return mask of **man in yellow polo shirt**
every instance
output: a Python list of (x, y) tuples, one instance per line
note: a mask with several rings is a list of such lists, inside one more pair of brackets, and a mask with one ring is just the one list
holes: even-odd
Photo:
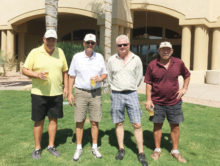
[[(63, 94), (66, 98), (68, 94), (68, 76), (67, 74), (68, 68), (65, 56), (62, 49), (56, 47), (57, 38), (57, 34), (55, 30), (47, 30), (43, 38), (43, 45), (39, 47), (32, 50), (27, 57), (22, 70), (23, 74), (27, 76), (32, 78), (32, 87), (31, 91), (32, 107), (32, 120), (35, 121), (33, 130), (35, 143), (35, 148), (32, 154), (32, 158), (37, 159), (41, 159), (41, 140), (44, 123), (45, 116), (48, 116), (49, 120), (48, 130), (49, 138), (49, 142), (47, 150), (53, 155), (57, 157), (61, 155), (56, 149), (54, 145), (55, 138), (57, 127), (57, 119), (63, 117)], [(64, 89), (62, 84), (64, 81)]]

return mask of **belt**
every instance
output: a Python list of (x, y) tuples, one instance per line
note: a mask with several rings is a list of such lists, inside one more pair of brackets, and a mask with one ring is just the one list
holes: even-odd
[(117, 93), (127, 94), (130, 93), (135, 92), (135, 90), (130, 90), (118, 91), (112, 90), (112, 92)]
[(101, 89), (102, 88), (98, 88), (90, 90), (79, 88), (76, 87), (77, 89), (91, 93), (95, 92)]

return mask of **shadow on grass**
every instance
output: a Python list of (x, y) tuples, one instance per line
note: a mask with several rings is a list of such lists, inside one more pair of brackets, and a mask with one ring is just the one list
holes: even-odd
[[(155, 147), (154, 144), (153, 132), (148, 130), (144, 130), (143, 133), (144, 141), (144, 145), (152, 150), (154, 150)], [(171, 141), (170, 134), (168, 133), (162, 133), (161, 144), (161, 148), (164, 148), (168, 150), (169, 151), (171, 151), (172, 147), (172, 143)]]
[[(138, 153), (138, 151), (137, 147), (136, 142), (133, 142), (132, 137), (133, 137), (133, 133), (132, 133), (129, 131), (125, 130), (124, 133), (124, 144), (127, 148), (131, 149), (134, 153)], [(115, 128), (110, 129), (112, 130), (108, 130), (104, 133), (109, 136), (109, 141), (110, 145), (116, 147), (118, 150), (118, 145), (116, 136), (115, 132)]]
[[(58, 131), (57, 129), (55, 141), (55, 146), (57, 147), (61, 144), (65, 144), (67, 140), (68, 137), (72, 137), (73, 133), (73, 130), (71, 129), (59, 129)], [(48, 138), (49, 140), (48, 132), (44, 132), (42, 136), (42, 141), (41, 145), (42, 149), (43, 149), (47, 148), (48, 144)]]
[[(92, 141), (91, 132), (91, 128), (86, 128), (88, 129), (84, 129), (83, 133), (82, 146), (83, 148), (86, 144), (90, 143), (91, 147), (92, 145)], [(98, 144), (98, 146), (101, 146), (102, 143), (101, 142), (102, 137), (106, 134), (105, 133), (104, 131), (99, 129)], [(76, 136), (74, 133), (73, 137), (72, 142), (76, 143)]]

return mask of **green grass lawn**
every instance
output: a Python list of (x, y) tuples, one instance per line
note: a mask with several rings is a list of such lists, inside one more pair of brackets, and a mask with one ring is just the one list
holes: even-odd
[[(129, 166), (140, 165), (136, 157), (137, 150), (135, 140), (133, 134), (133, 129), (127, 117), (124, 124), (125, 128), (125, 148), (126, 154), (124, 160), (120, 161), (116, 161), (114, 158), (117, 151), (117, 145), (115, 133), (110, 114), (110, 102), (109, 95), (103, 95), (103, 117), (100, 126), (99, 142), (100, 150), (103, 156), (103, 159), (95, 159), (91, 153), (91, 146), (90, 125), (87, 121), (84, 128), (83, 151), (82, 156), (78, 162), (72, 161), (72, 156), (76, 147), (75, 140), (75, 126), (73, 114), (73, 108), (67, 105), (64, 106), (64, 118), (59, 121), (57, 134), (55, 144), (57, 148), (61, 153), (61, 157), (56, 158), (49, 154), (46, 149), (48, 142), (48, 135), (47, 130), (48, 120), (46, 120), (45, 126), (42, 138), (42, 149), (43, 147), (42, 158), (39, 160), (34, 160), (30, 157), (34, 147), (33, 134), (33, 122), (30, 118), (31, 113), (30, 92), (28, 91), (0, 91), (0, 166), (29, 165), (36, 165), (41, 166), (50, 165), (65, 166), (69, 165), (102, 166), (113, 166), (118, 165)], [(183, 107), (185, 119), (184, 123), (180, 125), (180, 138), (179, 149), (183, 155), (188, 161), (187, 166), (220, 166), (220, 134), (219, 130), (220, 122), (220, 109), (197, 105), (184, 103)], [(162, 148), (162, 155), (158, 161), (153, 161), (150, 156), (154, 148), (153, 137), (152, 132), (153, 124), (148, 121), (148, 114), (144, 107), (145, 99), (145, 95), (140, 95), (140, 102), (143, 112), (142, 122), (143, 126), (144, 142), (144, 150), (150, 166), (168, 166), (185, 165), (178, 162), (170, 156), (171, 143), (169, 134), (170, 130), (166, 120), (163, 127)]]

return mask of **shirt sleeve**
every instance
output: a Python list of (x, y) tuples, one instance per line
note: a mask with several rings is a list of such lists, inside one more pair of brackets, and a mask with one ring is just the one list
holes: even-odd
[(23, 66), (23, 67), (28, 69), (31, 70), (33, 69), (34, 63), (34, 56), (36, 51), (35, 50), (34, 48), (32, 51), (31, 49), (31, 51), (28, 55)]
[(62, 49), (59, 48), (59, 51), (60, 55), (62, 58), (63, 63), (62, 72), (64, 72), (68, 71), (68, 67), (65, 55)]
[(185, 79), (190, 76), (190, 72), (189, 71), (186, 67), (184, 63), (182, 61), (181, 66), (181, 74), (183, 77)]
[(137, 66), (136, 70), (137, 80), (137, 87), (139, 87), (140, 83), (141, 85), (143, 74), (143, 66), (141, 61), (139, 57), (137, 59)]
[(146, 70), (144, 82), (148, 84), (151, 84), (152, 86), (152, 73), (151, 66), (149, 63)]
[(112, 75), (111, 70), (112, 72), (111, 67), (111, 60), (110, 59), (112, 58), (109, 58), (107, 64), (107, 71), (108, 75), (107, 79), (109, 84), (111, 85), (112, 77)]
[(76, 68), (75, 61), (76, 61), (75, 58), (76, 60), (75, 56), (76, 55), (74, 55), (71, 62), (68, 74), (71, 76), (74, 76), (75, 78), (76, 74)]
[(107, 71), (104, 59), (102, 55), (100, 53), (101, 61), (101, 75), (106, 74), (107, 74)]

